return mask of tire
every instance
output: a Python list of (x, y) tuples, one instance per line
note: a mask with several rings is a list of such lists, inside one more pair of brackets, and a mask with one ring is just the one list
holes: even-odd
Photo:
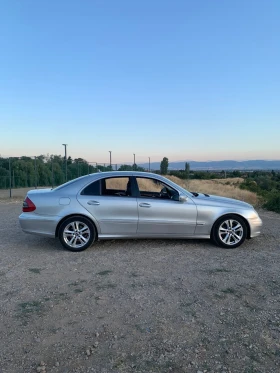
[(75, 252), (79, 252), (84, 250), (91, 246), (95, 239), (96, 235), (95, 227), (92, 222), (88, 219), (84, 217), (78, 216), (72, 216), (64, 221), (61, 225), (59, 229), (58, 236), (60, 241), (64, 248), (70, 251)]
[(211, 234), (212, 239), (216, 245), (226, 249), (233, 249), (239, 247), (245, 240), (247, 236), (247, 227), (245, 222), (240, 216), (234, 215), (225, 215), (217, 220), (214, 225), (212, 231), (212, 236)]

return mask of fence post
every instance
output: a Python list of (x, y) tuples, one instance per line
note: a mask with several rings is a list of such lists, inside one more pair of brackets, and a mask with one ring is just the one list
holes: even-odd
[(53, 159), (51, 159), (52, 174), (52, 189), (54, 186), (54, 176), (53, 163)]
[(36, 155), (35, 158), (35, 189), (37, 189), (37, 168)]
[(11, 168), (11, 159), (9, 156), (9, 172), (10, 186), (10, 199), (12, 196), (12, 190), (11, 192), (12, 188), (12, 183)]

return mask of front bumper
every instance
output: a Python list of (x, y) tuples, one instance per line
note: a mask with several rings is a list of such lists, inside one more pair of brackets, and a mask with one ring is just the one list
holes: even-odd
[(262, 223), (262, 221), (258, 215), (257, 217), (256, 217), (249, 219), (248, 218), (248, 222), (250, 226), (250, 238), (256, 237), (260, 235), (261, 231)]

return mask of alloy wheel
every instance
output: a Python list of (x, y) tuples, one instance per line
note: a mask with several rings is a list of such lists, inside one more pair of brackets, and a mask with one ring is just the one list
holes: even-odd
[(218, 230), (218, 234), (221, 241), (226, 245), (230, 246), (238, 244), (242, 239), (244, 234), (244, 231), (242, 226), (239, 221), (233, 219), (230, 219), (223, 221), (220, 225)]
[(63, 231), (63, 240), (65, 241), (66, 245), (72, 247), (70, 248), (76, 249), (81, 248), (87, 244), (90, 239), (91, 235), (90, 229), (86, 223), (79, 221), (73, 221), (67, 225), (66, 226)]

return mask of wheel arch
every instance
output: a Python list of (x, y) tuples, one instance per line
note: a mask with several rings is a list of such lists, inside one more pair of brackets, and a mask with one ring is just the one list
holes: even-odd
[(216, 219), (213, 223), (211, 229), (210, 236), (212, 239), (213, 235), (213, 230), (215, 225), (218, 220), (222, 218), (230, 215), (232, 216), (236, 216), (242, 219), (246, 225), (247, 230), (247, 234), (246, 238), (249, 239), (251, 235), (251, 229), (248, 220), (243, 216), (237, 213), (226, 213), (222, 215), (216, 218)]
[(98, 230), (96, 224), (93, 219), (86, 215), (77, 213), (73, 213), (68, 215), (67, 215), (62, 218), (58, 223), (56, 227), (55, 233), (55, 237), (58, 237), (58, 234), (60, 227), (67, 219), (75, 216), (76, 217), (82, 217), (88, 219), (93, 225), (95, 231), (96, 237), (96, 241), (98, 238)]

